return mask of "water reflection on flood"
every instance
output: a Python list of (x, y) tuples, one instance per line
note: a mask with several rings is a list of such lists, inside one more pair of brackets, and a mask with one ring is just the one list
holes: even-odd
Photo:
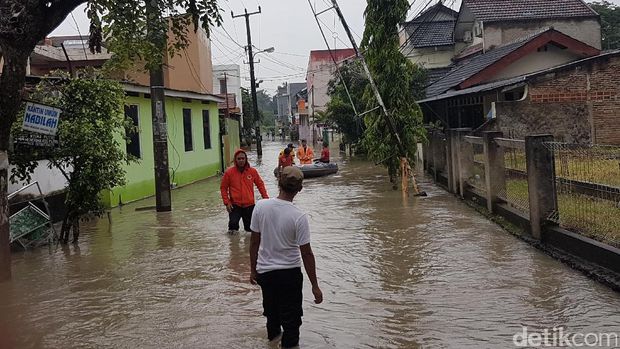
[[(620, 332), (620, 296), (519, 241), (447, 193), (422, 180), (429, 197), (403, 199), (400, 193), (392, 191), (381, 170), (362, 160), (339, 158), (340, 171), (336, 176), (307, 180), (296, 204), (309, 213), (319, 278), (326, 299), (322, 305), (313, 305), (307, 279), (305, 283), (305, 312), (301, 348), (439, 348), (511, 348), (513, 335), (521, 330), (521, 324), (535, 330), (563, 326), (574, 332)], [(113, 210), (110, 221), (106, 218), (86, 224), (80, 245), (61, 246), (50, 252), (43, 249), (13, 254), (13, 280), (0, 285), (0, 348), (274, 348), (266, 342), (259, 289), (249, 284), (249, 235), (227, 236), (226, 231), (227, 216), (219, 198), (219, 180), (215, 178), (173, 191), (173, 212), (134, 211), (138, 207), (154, 206), (152, 198)], [(272, 196), (277, 193), (272, 171), (282, 144), (267, 141), (259, 168)], [(337, 147), (332, 146), (332, 156), (338, 157)]]

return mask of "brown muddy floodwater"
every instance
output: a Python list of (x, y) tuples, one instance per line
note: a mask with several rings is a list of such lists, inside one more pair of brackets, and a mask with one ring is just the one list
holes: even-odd
[[(313, 305), (308, 279), (304, 280), (304, 315), (300, 342), (302, 348), (513, 348), (513, 336), (525, 326), (533, 330), (563, 326), (574, 332), (620, 332), (620, 295), (593, 281), (518, 240), (446, 192), (423, 180), (421, 184), (429, 197), (402, 199), (400, 192), (392, 191), (383, 176), (384, 171), (368, 162), (341, 157), (334, 144), (331, 151), (341, 170), (337, 175), (307, 180), (295, 203), (309, 214), (319, 279), (325, 298), (324, 304)], [(249, 284), (249, 235), (227, 236), (227, 215), (219, 197), (219, 178), (214, 178), (173, 191), (173, 213), (134, 210), (155, 204), (152, 198), (111, 211), (111, 225), (107, 218), (86, 224), (79, 244), (13, 254), (13, 280), (0, 284), (0, 348), (276, 348), (266, 340), (259, 287)], [(272, 195), (276, 195), (276, 184), (272, 172), (281, 143), (265, 142), (263, 162), (257, 165)], [(256, 164), (255, 155), (250, 153), (251, 164)]]

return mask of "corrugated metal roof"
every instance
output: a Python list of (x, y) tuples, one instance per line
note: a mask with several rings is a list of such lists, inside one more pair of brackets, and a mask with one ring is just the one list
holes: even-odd
[(526, 75), (517, 77), (476, 86), (461, 90), (449, 91), (443, 94), (431, 97), (418, 101), (418, 103), (422, 103), (454, 97), (462, 95), (494, 90), (499, 88), (516, 84), (525, 81)]

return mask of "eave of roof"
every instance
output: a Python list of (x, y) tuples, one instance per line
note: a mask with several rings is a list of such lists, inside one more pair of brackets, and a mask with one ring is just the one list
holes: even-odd
[(485, 53), (466, 60), (442, 78), (427, 87), (427, 95), (430, 97), (441, 94), (450, 89), (457, 87), (461, 89), (467, 88), (491, 79), (495, 74), (508, 65), (530, 53), (547, 43), (552, 42), (568, 48), (573, 52), (584, 57), (594, 56), (600, 54), (599, 50), (558, 31), (552, 28), (546, 28), (542, 30), (496, 48)]
[(562, 70), (571, 68), (594, 61), (604, 59), (615, 56), (620, 56), (620, 50), (612, 50), (596, 56), (589, 57), (557, 66), (527, 74), (515, 77), (466, 88), (461, 90), (450, 90), (445, 93), (417, 101), (417, 103), (426, 103), (469, 94), (492, 91), (500, 88), (513, 87), (538, 77), (548, 74), (554, 73)]
[[(210, 94), (201, 93), (192, 91), (186, 91), (166, 88), (164, 92), (165, 96), (169, 97), (194, 99), (196, 100), (213, 102), (217, 103), (225, 101), (225, 98), (220, 97), (216, 95)], [(150, 93), (150, 87), (133, 83), (123, 82), (122, 84), (125, 90), (129, 92), (144, 93)]]

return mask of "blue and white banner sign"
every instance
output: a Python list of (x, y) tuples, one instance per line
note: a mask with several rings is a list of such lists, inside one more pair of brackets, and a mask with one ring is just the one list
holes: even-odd
[(27, 102), (26, 105), (25, 114), (22, 128), (25, 130), (48, 135), (55, 135), (57, 131), (61, 110), (57, 108), (31, 102)]

